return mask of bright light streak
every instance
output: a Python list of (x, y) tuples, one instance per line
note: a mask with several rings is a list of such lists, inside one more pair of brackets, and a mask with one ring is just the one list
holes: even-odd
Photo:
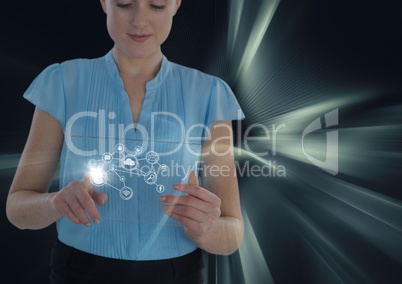
[(258, 241), (251, 224), (247, 214), (245, 210), (243, 210), (243, 216), (245, 228), (245, 233), (243, 242), (239, 249), (240, 258), (243, 272), (244, 273), (245, 283), (263, 283), (267, 284), (274, 283), (272, 277)]
[(266, 32), (274, 14), (279, 3), (279, 1), (275, 0), (271, 1), (267, 0), (263, 2), (255, 19), (253, 27), (244, 53), (237, 73), (237, 77), (239, 76), (240, 72), (247, 73), (248, 70), (256, 54)]
[(233, 53), (235, 49), (235, 45), (237, 38), (240, 23), (244, 2), (244, 0), (240, 0), (236, 1), (231, 1), (230, 4), (230, 16), (228, 28), (228, 40), (227, 53), (231, 58), (233, 55)]

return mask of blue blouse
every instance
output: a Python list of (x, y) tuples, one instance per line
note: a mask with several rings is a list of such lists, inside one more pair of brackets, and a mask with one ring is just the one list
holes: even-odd
[(111, 51), (106, 56), (95, 59), (76, 59), (49, 66), (35, 79), (23, 96), (37, 107), (49, 113), (60, 122), (65, 136), (60, 163), (60, 189), (74, 180), (80, 180), (88, 171), (95, 189), (107, 193), (109, 200), (102, 206), (97, 206), (102, 220), (99, 225), (93, 224), (89, 227), (74, 224), (64, 216), (57, 223), (58, 238), (64, 243), (83, 251), (110, 258), (133, 260), (155, 260), (182, 256), (195, 250), (196, 246), (184, 233), (182, 224), (164, 215), (158, 197), (162, 194), (179, 194), (171, 187), (175, 183), (187, 182), (188, 173), (196, 168), (202, 146), (213, 122), (243, 119), (244, 115), (230, 88), (219, 78), (170, 62), (164, 56), (157, 76), (146, 84), (146, 92), (137, 125), (134, 126), (130, 103)]

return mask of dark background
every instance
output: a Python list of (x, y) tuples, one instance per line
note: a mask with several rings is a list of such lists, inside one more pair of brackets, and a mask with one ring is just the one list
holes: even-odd
[[(267, 125), (287, 123), (277, 140), (278, 153), (273, 156), (271, 143), (265, 141), (255, 142), (252, 149), (268, 149), (271, 154), (259, 159), (243, 151), (236, 155), (239, 165), (260, 165), (272, 160), (286, 168), (286, 177), (238, 177), (246, 226), (245, 239), (242, 248), (230, 257), (209, 257), (206, 270), (208, 283), (402, 283), (402, 99), (402, 55), (402, 4), (398, 1), (380, 1), (282, 0), (279, 4), (255, 52), (246, 45), (251, 35), (262, 26), (260, 22), (255, 23), (259, 13), (268, 13), (264, 5), (271, 2), (262, 0), (248, 1), (211, 0), (185, 1), (175, 18), (172, 34), (163, 47), (164, 54), (172, 61), (216, 75), (227, 81), (235, 93), (246, 115), (238, 131), (243, 138), (246, 127), (257, 123)], [(49, 252), (55, 238), (55, 226), (39, 231), (19, 231), (6, 220), (4, 209), (7, 193), (29, 130), (33, 107), (21, 97), (34, 78), (49, 64), (75, 58), (92, 58), (102, 56), (113, 47), (106, 30), (105, 17), (97, 0), (43, 1), (8, 1), (1, 4), (0, 89), (4, 101), (0, 116), (1, 129), (0, 166), (0, 221), (3, 264), (0, 268), (0, 283), (47, 283)], [(310, 122), (333, 109), (339, 110), (339, 125), (333, 129), (339, 130), (339, 172), (335, 177), (312, 165), (303, 155), (301, 147), (301, 134)], [(325, 130), (309, 139), (310, 154), (325, 153)], [(233, 32), (234, 7), (239, 7), (240, 17), (237, 33)], [(252, 53), (249, 66), (240, 62)], [(245, 146), (241, 138), (235, 141), (239, 147)], [(264, 137), (257, 129), (253, 134)]]

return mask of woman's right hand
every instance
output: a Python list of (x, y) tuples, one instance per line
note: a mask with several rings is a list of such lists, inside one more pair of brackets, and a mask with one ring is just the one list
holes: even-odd
[(83, 224), (86, 226), (90, 226), (91, 220), (96, 224), (100, 224), (100, 215), (96, 207), (96, 204), (101, 206), (107, 201), (108, 197), (106, 194), (93, 189), (93, 186), (90, 180), (89, 174), (85, 174), (81, 180), (71, 182), (53, 197), (52, 204), (60, 213), (76, 224)]

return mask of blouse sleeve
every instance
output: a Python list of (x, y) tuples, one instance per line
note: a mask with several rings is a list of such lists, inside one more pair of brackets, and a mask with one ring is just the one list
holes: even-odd
[(65, 127), (65, 100), (63, 84), (61, 76), (60, 64), (53, 64), (48, 67), (39, 74), (31, 84), (26, 91), (23, 96), (26, 99), (37, 107), (47, 112), (59, 121), (64, 131)]
[[(217, 121), (221, 121), (244, 120), (245, 116), (237, 100), (229, 86), (221, 79), (217, 78), (213, 85), (209, 99), (205, 124), (209, 130), (213, 123)], [(204, 133), (203, 137), (206, 138), (210, 133)]]

